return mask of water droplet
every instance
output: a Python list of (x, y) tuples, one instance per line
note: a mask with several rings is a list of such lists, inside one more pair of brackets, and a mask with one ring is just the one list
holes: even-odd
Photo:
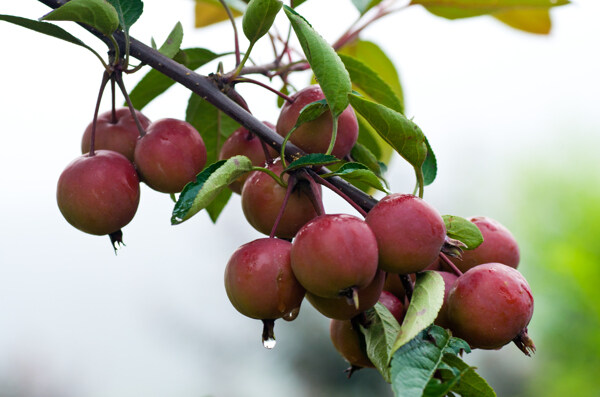
[(300, 307), (298, 307), (291, 310), (291, 311), (287, 313), (282, 316), (283, 320), (287, 321), (291, 321), (295, 320), (298, 316), (299, 315)]
[(269, 338), (265, 340), (263, 340), (263, 346), (268, 349), (272, 349), (274, 348), (276, 344), (276, 340), (273, 338)]
[(179, 217), (175, 217), (175, 221), (180, 223), (183, 222), (183, 219)]

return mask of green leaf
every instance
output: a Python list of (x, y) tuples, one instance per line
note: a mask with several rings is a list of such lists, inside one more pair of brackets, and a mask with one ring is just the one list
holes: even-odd
[(357, 162), (364, 164), (369, 169), (375, 173), (378, 177), (382, 177), (383, 172), (382, 171), (380, 164), (375, 156), (366, 146), (362, 144), (357, 142), (353, 147), (350, 154), (352, 158)]
[(431, 324), (435, 320), (443, 302), (445, 287), (443, 279), (439, 274), (433, 271), (427, 271), (422, 273), (418, 273), (413, 294), (398, 336), (394, 344), (392, 354), (412, 339)]
[[(175, 81), (154, 69), (151, 69), (137, 84), (130, 93), (130, 97), (135, 108), (139, 110), (143, 109), (146, 105), (173, 85)], [(216, 54), (209, 50), (201, 48), (184, 49), (187, 60), (186, 66), (190, 69), (194, 70), (215, 59), (223, 55), (221, 54)]]
[[(475, 372), (474, 367), (468, 366), (465, 362), (455, 355), (449, 354), (444, 354), (443, 359), (443, 363), (459, 370), (461, 374), (460, 379), (453, 387), (452, 390), (464, 397), (496, 397), (496, 394), (491, 386), (479, 375)], [(442, 378), (445, 380), (450, 377), (449, 374), (442, 372)]]
[(492, 16), (502, 22), (516, 29), (535, 34), (542, 34), (546, 35), (550, 33), (552, 25), (549, 9), (516, 9), (518, 10), (513, 10), (495, 13)]
[(206, 207), (206, 209), (212, 222), (215, 223), (220, 215), (227, 204), (233, 193), (231, 189), (222, 189), (218, 196)]
[(240, 176), (252, 170), (253, 165), (250, 159), (244, 156), (235, 156), (227, 160), (222, 160), (212, 164), (197, 175), (196, 180), (187, 184), (181, 193), (172, 213), (171, 223), (174, 225), (179, 224), (187, 220), (200, 211), (208, 206), (212, 201), (218, 197), (221, 191)]
[(364, 14), (373, 7), (380, 3), (381, 3), (382, 0), (352, 0), (352, 2), (360, 13), (362, 15)]
[(518, 10), (523, 9), (539, 9), (546, 10), (551, 7), (569, 4), (570, 0), (496, 0), (492, 1), (488, 0), (411, 0), (411, 5), (418, 4), (423, 5), (427, 10), (435, 15), (450, 19), (464, 18), (488, 14)]
[(349, 96), (352, 106), (360, 115), (364, 117), (383, 139), (387, 142), (405, 159), (414, 167), (418, 182), (421, 186), (423, 179), (422, 166), (427, 155), (427, 148), (424, 135), (419, 127), (400, 113), (387, 107), (365, 99), (355, 94)]
[(122, 29), (126, 32), (128, 32), (130, 28), (138, 19), (142, 15), (143, 11), (143, 2), (140, 0), (108, 0), (109, 3), (114, 7), (117, 12), (119, 18), (119, 22)]
[(396, 396), (409, 397), (421, 397), (431, 378), (442, 361), (445, 347), (449, 344), (450, 337), (446, 330), (440, 327), (434, 326), (422, 331), (395, 352), (391, 361), (391, 379), (392, 389)]
[(110, 3), (105, 0), (71, 0), (63, 5), (42, 17), (40, 20), (70, 21), (83, 23), (92, 27), (107, 36), (111, 35), (119, 26), (119, 17), (117, 11)]
[(426, 137), (425, 138), (425, 142), (427, 149), (427, 155), (424, 162), (422, 166), (423, 175), (424, 179), (424, 185), (426, 186), (431, 184), (435, 179), (437, 175), (437, 163), (435, 155)]
[(323, 175), (323, 177), (338, 176), (353, 184), (366, 184), (368, 186), (389, 194), (389, 192), (374, 172), (368, 169), (368, 167), (360, 163), (352, 162), (345, 164), (339, 169), (331, 173)]
[[(196, 0), (195, 5), (195, 27), (199, 28), (211, 25), (229, 19), (226, 11), (219, 0)], [(240, 0), (224, 0), (230, 9), (234, 17), (242, 15), (247, 6), (246, 3)]]
[(350, 78), (340, 58), (333, 49), (312, 27), (306, 20), (291, 8), (284, 5), (284, 10), (301, 44), (303, 51), (322, 90), (334, 117), (337, 118), (347, 107), (349, 103), (348, 96), (352, 91)]
[(183, 38), (183, 28), (180, 22), (177, 22), (165, 41), (162, 46), (157, 50), (162, 54), (169, 58), (173, 58), (179, 52), (180, 48)]
[(307, 0), (291, 0), (291, 7), (293, 8), (297, 7), (306, 1)]
[(207, 165), (216, 162), (221, 147), (226, 138), (230, 136), (239, 126), (239, 124), (227, 116), (214, 106), (196, 94), (191, 94), (186, 111), (186, 121), (193, 125), (199, 132), (203, 139), (207, 150)]
[(283, 4), (280, 0), (251, 0), (243, 17), (242, 25), (244, 33), (252, 45), (268, 32)]
[(404, 103), (403, 92), (398, 73), (394, 64), (381, 48), (374, 43), (367, 41), (358, 40), (343, 47), (339, 52), (351, 56), (366, 65), (378, 75), (382, 79), (383, 79), (392, 90), (400, 101), (402, 107), (400, 112), (404, 114)]
[(350, 76), (352, 84), (375, 101), (392, 109), (403, 114), (403, 106), (402, 102), (396, 95), (390, 86), (373, 70), (364, 63), (357, 59), (343, 54), (339, 54)]
[(320, 153), (312, 153), (301, 157), (288, 165), (284, 172), (288, 172), (292, 170), (304, 167), (311, 166), (327, 165), (339, 162), (339, 159), (332, 155), (328, 155)]
[(369, 324), (368, 328), (360, 326), (361, 332), (365, 335), (366, 348), (368, 357), (382, 375), (387, 382), (390, 382), (390, 366), (392, 346), (400, 330), (400, 326), (394, 317), (385, 306), (378, 302), (374, 307), (366, 312), (367, 320)]
[(483, 237), (481, 232), (477, 226), (468, 220), (459, 216), (445, 215), (441, 218), (443, 218), (446, 228), (447, 237), (458, 240), (467, 245), (464, 249), (469, 250), (477, 248), (483, 241)]
[(71, 43), (81, 46), (95, 53), (92, 49), (80, 40), (62, 28), (56, 25), (50, 23), (33, 20), (16, 16), (0, 14), (0, 19), (13, 24), (30, 29), (31, 30), (64, 40)]
[(303, 124), (314, 120), (321, 116), (324, 113), (329, 110), (329, 108), (326, 99), (322, 99), (311, 103), (302, 108), (299, 114), (296, 122), (293, 128), (297, 128)]
[(359, 128), (359, 134), (357, 142), (365, 146), (369, 150), (371, 151), (378, 161), (387, 164), (391, 160), (394, 150), (360, 114), (356, 114)]

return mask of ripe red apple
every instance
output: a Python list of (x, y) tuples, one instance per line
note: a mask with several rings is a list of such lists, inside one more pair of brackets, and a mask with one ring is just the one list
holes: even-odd
[[(221, 148), (219, 155), (219, 160), (227, 159), (237, 155), (243, 155), (249, 158), (254, 166), (264, 166), (266, 161), (264, 149), (260, 139), (254, 134), (243, 127), (241, 127), (236, 130), (226, 139)], [(249, 174), (245, 174), (229, 185), (229, 188), (236, 193), (240, 194), (244, 183)], [(266, 146), (271, 158), (276, 158), (278, 155), (274, 149), (267, 145)], [(262, 122), (268, 127), (275, 130), (275, 126), (268, 122)]]
[(238, 311), (246, 316), (257, 319), (277, 319), (299, 308), (304, 296), (305, 290), (297, 281), (291, 269), (290, 260), (291, 243), (287, 241), (273, 238), (262, 238), (243, 245), (234, 252), (227, 264), (225, 271), (225, 286), (227, 294), (232, 304)]
[[(243, 212), (248, 222), (261, 233), (269, 235), (281, 208), (286, 194), (286, 188), (282, 187), (270, 176), (263, 172), (257, 171), (250, 174), (242, 189), (241, 200)], [(310, 199), (302, 190), (297, 187), (290, 196), (275, 235), (281, 238), (293, 238), (299, 229), (310, 220), (318, 216)], [(283, 171), (282, 163), (278, 161), (266, 167), (278, 175)], [(287, 181), (287, 173), (283, 179)]]
[(498, 349), (513, 340), (529, 323), (533, 314), (533, 298), (529, 285), (523, 276), (514, 268), (498, 263), (489, 263), (473, 267), (457, 279), (448, 295), (448, 317), (450, 324), (450, 328), (454, 335), (465, 340), (474, 348), (491, 349)]
[(393, 294), (387, 291), (382, 291), (382, 292), (378, 300), (379, 303), (386, 307), (398, 322), (400, 324), (402, 324), (405, 314), (405, 310), (404, 305), (400, 299)]
[(97, 235), (106, 235), (117, 231), (129, 223), (133, 218), (137, 209), (140, 196), (139, 181), (137, 173), (133, 165), (126, 157), (119, 153), (106, 150), (97, 150), (92, 157), (87, 154), (77, 158), (67, 166), (59, 178), (57, 188), (57, 200), (59, 209), (67, 221), (76, 228), (87, 233)]
[(186, 184), (194, 180), (196, 176), (203, 168), (206, 162), (207, 155), (205, 146), (201, 136), (192, 125), (184, 121), (168, 118), (153, 122), (148, 128), (145, 136), (139, 139), (134, 152), (134, 160), (143, 181), (150, 187), (155, 190), (166, 193), (176, 193), (181, 191)]
[(357, 330), (349, 320), (338, 320), (332, 319), (330, 325), (330, 337), (335, 348), (340, 354), (346, 360), (353, 366), (360, 367), (374, 368), (374, 366), (366, 354), (364, 338), (358, 329)]
[(407, 194), (390, 194), (382, 199), (369, 212), (365, 220), (373, 231), (377, 239), (379, 250), (379, 268), (391, 273), (406, 274), (422, 271), (436, 260), (445, 240), (446, 231), (444, 221), (435, 208), (416, 196)]
[[(115, 151), (124, 155), (132, 162), (134, 161), (134, 151), (140, 134), (129, 108), (120, 108), (115, 111), (116, 122), (113, 122), (112, 111), (108, 111), (99, 115), (97, 119), (97, 124), (95, 134), (95, 150), (103, 149)], [(85, 130), (82, 139), (81, 148), (83, 153), (88, 153), (90, 149), (92, 126), (91, 122)], [(146, 129), (151, 123), (149, 119), (140, 112), (136, 110), (136, 114), (143, 129)]]
[[(331, 112), (327, 111), (315, 120), (303, 124), (293, 132), (290, 141), (308, 153), (325, 153), (330, 145), (333, 122)], [(293, 102), (286, 102), (282, 108), (277, 124), (277, 133), (285, 137), (295, 125), (301, 110), (308, 104), (326, 98), (318, 84), (303, 89), (292, 95)], [(342, 158), (349, 154), (358, 137), (358, 125), (355, 113), (349, 105), (339, 117), (337, 135), (332, 154), (338, 158)]]
[(465, 250), (462, 254), (462, 259), (451, 258), (452, 261), (463, 273), (477, 265), (495, 262), (504, 264), (513, 268), (517, 269), (520, 259), (520, 254), (518, 245), (516, 240), (509, 230), (501, 224), (495, 220), (487, 217), (474, 217), (469, 220), (474, 223), (480, 230), (484, 239), (483, 243), (473, 250)]
[(367, 287), (373, 280), (377, 271), (378, 257), (377, 242), (373, 233), (366, 222), (354, 216), (343, 214), (326, 214), (318, 217), (310, 221), (299, 230), (293, 242), (291, 254), (292, 268), (297, 279), (308, 291), (315, 295), (326, 298), (335, 298), (343, 294), (351, 294), (353, 288), (359, 289)]

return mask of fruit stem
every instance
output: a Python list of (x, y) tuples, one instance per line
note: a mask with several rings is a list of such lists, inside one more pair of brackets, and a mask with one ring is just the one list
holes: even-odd
[(367, 212), (359, 205), (347, 195), (335, 186), (312, 170), (308, 170), (310, 174), (315, 181), (316, 182), (325, 186), (336, 193), (346, 201), (365, 218), (367, 216)]
[(456, 266), (444, 253), (440, 252), (439, 256), (446, 265), (450, 267), (455, 274), (459, 277), (463, 275), (463, 272), (456, 267)]
[(99, 109), (103, 93), (110, 76), (105, 70), (103, 74), (101, 85), (98, 96), (94, 113), (92, 125), (91, 140), (89, 154), (90, 157), (95, 155), (95, 136)]
[(309, 183), (311, 190), (309, 196), (315, 210), (319, 216), (325, 214), (324, 206), (323, 205), (322, 196), (319, 188), (317, 184), (313, 178), (305, 171), (301, 175), (302, 179), (307, 180)]
[(123, 82), (121, 72), (117, 71), (115, 74), (115, 79), (127, 103), (138, 130), (141, 137), (145, 136), (146, 133), (143, 128), (138, 118), (134, 107), (128, 94)]
[(230, 9), (224, 0), (220, 0), (220, 2), (224, 8), (232, 25), (233, 30), (234, 34), (234, 43), (235, 49), (236, 65), (237, 67), (240, 63), (240, 55), (239, 42), (238, 33), (234, 17)]
[(111, 114), (111, 122), (112, 124), (116, 124), (118, 120), (117, 121), (116, 110), (116, 94), (115, 79), (113, 74), (110, 79), (111, 85), (111, 101), (112, 99), (111, 109), (112, 113)]
[(399, 277), (405, 290), (405, 293), (407, 298), (409, 302), (411, 301), (414, 288), (413, 285), (412, 281), (409, 275), (407, 274), (403, 274), (405, 275), (399, 275)]
[(291, 174), (288, 179), (287, 183), (288, 183), (287, 189), (280, 209), (273, 226), (269, 237), (274, 239), (276, 230), (280, 222), (284, 212), (286, 206), (293, 189), (296, 184), (296, 178), (294, 174)]
[(292, 98), (277, 90), (273, 88), (268, 85), (256, 80), (245, 77), (238, 77), (233, 81), (236, 83), (252, 83), (267, 89), (272, 92), (276, 94), (288, 102), (290, 103), (294, 102)]
[(268, 169), (263, 167), (253, 166), (250, 171), (258, 171), (263, 172), (267, 174), (273, 178), (279, 185), (285, 188), (288, 186), (277, 174), (272, 171)]

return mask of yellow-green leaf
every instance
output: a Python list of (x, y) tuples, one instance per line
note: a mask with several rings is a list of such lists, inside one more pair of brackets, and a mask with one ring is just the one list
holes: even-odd
[(512, 10), (493, 14), (493, 17), (510, 26), (516, 29), (525, 31), (530, 33), (541, 34), (549, 34), (551, 30), (552, 26), (549, 10), (545, 9), (525, 9), (521, 10)]
[(488, 14), (492, 14), (517, 10), (530, 9), (539, 9), (546, 10), (551, 7), (569, 4), (570, 0), (411, 0), (411, 5), (418, 4), (423, 5), (429, 12), (442, 17), (450, 19), (464, 18)]
[[(229, 19), (226, 11), (222, 5), (218, 0), (196, 0), (195, 9), (195, 27), (199, 28), (211, 25)], [(242, 15), (246, 5), (241, 1), (230, 1), (226, 1), (235, 18)]]

